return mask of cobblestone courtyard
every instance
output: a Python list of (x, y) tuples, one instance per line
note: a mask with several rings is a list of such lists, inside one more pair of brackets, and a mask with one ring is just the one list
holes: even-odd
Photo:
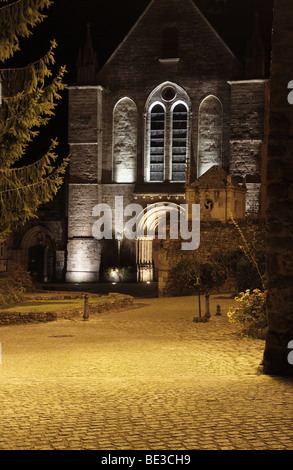
[[(233, 301), (227, 296), (212, 296), (211, 301), (211, 320), (207, 323), (195, 323), (191, 320), (197, 315), (196, 298), (187, 297), (183, 298), (136, 299), (132, 308), (93, 316), (86, 322), (78, 318), (57, 321), (52, 323), (1, 327), (2, 362), (0, 366), (1, 386), (0, 450), (125, 450), (210, 450), (225, 449), (254, 450), (293, 449), (293, 383), (291, 379), (265, 376), (258, 372), (264, 348), (264, 341), (238, 337), (237, 328), (229, 323), (225, 313)], [(217, 303), (222, 306), (222, 316), (215, 316)]]

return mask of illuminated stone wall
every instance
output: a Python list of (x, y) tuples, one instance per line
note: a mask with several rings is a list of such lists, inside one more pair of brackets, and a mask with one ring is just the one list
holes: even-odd
[(117, 183), (132, 183), (136, 181), (137, 149), (137, 111), (135, 103), (130, 98), (123, 98), (115, 105), (113, 116), (113, 180)]
[(93, 238), (72, 238), (74, 239), (69, 239), (67, 247), (67, 268), (66, 281), (75, 283), (94, 282), (99, 281), (99, 275), (101, 251), (99, 242)]
[(264, 136), (265, 103), (266, 95), (266, 80), (231, 81), (231, 123), (230, 146), (230, 159), (229, 172), (232, 176), (242, 178), (246, 177), (247, 187), (247, 211), (257, 213), (260, 208), (261, 194), (261, 168), (263, 167), (262, 156), (262, 148)]
[(66, 282), (90, 282), (99, 280), (100, 254), (99, 242), (93, 238), (92, 231), (94, 219), (92, 215), (93, 209), (99, 201), (99, 183), (101, 179), (102, 168), (101, 161), (101, 135), (102, 121), (101, 114), (102, 110), (101, 87), (96, 86), (84, 87), (69, 87), (69, 117), (68, 138), (71, 156), (68, 187), (68, 229)]

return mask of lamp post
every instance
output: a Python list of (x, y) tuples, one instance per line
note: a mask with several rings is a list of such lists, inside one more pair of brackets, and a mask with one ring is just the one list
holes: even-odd
[(205, 298), (206, 300), (206, 312), (204, 316), (205, 317), (202, 317), (201, 312), (201, 295), (200, 286), (201, 286), (200, 282), (200, 278), (199, 275), (196, 279), (196, 284), (195, 284), (198, 288), (198, 307), (199, 315), (198, 317), (194, 317), (193, 320), (196, 323), (205, 322), (203, 323), (208, 322), (209, 319), (211, 315), (210, 316), (209, 301), (209, 294), (206, 294)]

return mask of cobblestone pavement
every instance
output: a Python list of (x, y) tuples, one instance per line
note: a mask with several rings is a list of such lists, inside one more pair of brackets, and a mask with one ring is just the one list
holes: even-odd
[[(133, 308), (91, 317), (87, 322), (81, 319), (61, 320), (51, 323), (1, 327), (2, 363), (0, 367), (1, 385), (0, 450), (159, 450), (215, 450), (219, 449), (260, 450), (293, 450), (293, 383), (291, 379), (266, 376), (257, 371), (262, 358), (264, 341), (239, 337), (237, 327), (229, 323), (225, 313), (233, 300), (227, 296), (212, 296), (211, 301), (211, 320), (207, 323), (195, 323), (191, 320), (196, 316), (196, 298), (136, 299)], [(217, 303), (222, 306), (222, 316), (215, 316)]]

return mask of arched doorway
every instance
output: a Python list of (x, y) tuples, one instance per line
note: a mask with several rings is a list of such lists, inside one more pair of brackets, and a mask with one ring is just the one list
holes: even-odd
[(34, 245), (28, 249), (28, 270), (33, 280), (39, 282), (43, 282), (44, 278), (44, 246)]
[(159, 269), (156, 249), (154, 249), (156, 244), (168, 237), (175, 239), (179, 237), (179, 218), (183, 208), (177, 204), (168, 202), (161, 202), (148, 205), (139, 218), (138, 229), (138, 233), (139, 235), (136, 241), (137, 282), (150, 282), (158, 280), (158, 271)]
[(56, 249), (53, 235), (49, 232), (47, 228), (38, 225), (26, 233), (22, 241), (22, 249), (24, 256), (24, 261), (27, 269), (30, 273), (33, 281), (38, 282), (55, 282), (56, 253)]

